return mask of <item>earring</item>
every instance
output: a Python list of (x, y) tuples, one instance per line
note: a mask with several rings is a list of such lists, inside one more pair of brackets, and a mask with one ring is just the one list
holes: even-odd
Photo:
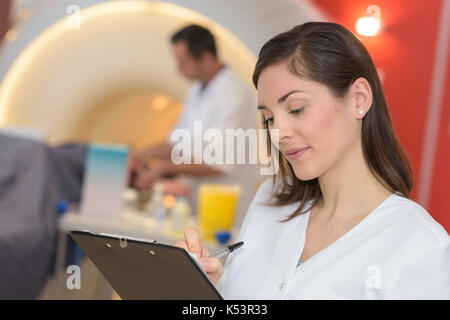
[(364, 113), (364, 111), (362, 110), (360, 110), (359, 113), (362, 117)]

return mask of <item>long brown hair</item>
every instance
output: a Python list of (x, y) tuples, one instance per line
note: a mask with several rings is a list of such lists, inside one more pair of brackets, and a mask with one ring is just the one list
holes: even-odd
[[(364, 157), (371, 171), (379, 182), (393, 193), (400, 193), (409, 199), (413, 184), (412, 170), (407, 156), (394, 132), (382, 87), (374, 64), (369, 54), (364, 46), (355, 35), (342, 26), (335, 23), (317, 22), (310, 22), (295, 27), (288, 31), (280, 34), (268, 41), (261, 49), (253, 75), (253, 82), (256, 88), (259, 77), (262, 71), (270, 65), (285, 61), (288, 65), (291, 72), (305, 79), (315, 81), (326, 86), (335, 97), (343, 97), (355, 80), (361, 77), (365, 78), (371, 87), (373, 97), (372, 106), (362, 120), (362, 146)], [(280, 151), (279, 170), (273, 181), (272, 198), (276, 200), (266, 205), (282, 206), (300, 201), (299, 207), (282, 222), (291, 220), (296, 216), (305, 212), (317, 204), (322, 197), (320, 186), (317, 178), (305, 182), (295, 177), (293, 168)], [(269, 133), (267, 140), (269, 155), (272, 144)], [(302, 212), (308, 200), (312, 200), (312, 205)], [(277, 182), (281, 188), (274, 188)]]

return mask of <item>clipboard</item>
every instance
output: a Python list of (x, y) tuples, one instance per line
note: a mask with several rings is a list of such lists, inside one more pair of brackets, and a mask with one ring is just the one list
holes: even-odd
[(98, 234), (87, 231), (71, 231), (70, 235), (92, 261), (107, 281), (122, 299), (147, 300), (223, 300), (223, 298), (209, 279), (204, 271), (185, 249), (173, 246), (158, 243), (155, 241), (143, 240), (135, 238), (126, 238), (114, 235)]

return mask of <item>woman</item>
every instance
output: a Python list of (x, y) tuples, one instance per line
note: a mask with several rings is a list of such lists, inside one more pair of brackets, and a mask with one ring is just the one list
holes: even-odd
[(224, 268), (216, 258), (210, 257), (196, 229), (190, 228), (185, 231), (185, 241), (178, 241), (177, 245), (197, 254), (205, 262), (204, 269), (226, 299), (415, 299), (450, 298), (450, 243), (448, 233), (423, 208), (409, 198), (413, 183), (408, 159), (393, 130), (382, 88), (374, 65), (364, 46), (350, 31), (335, 23), (306, 23), (273, 38), (262, 47), (254, 72), (253, 81), (258, 91), (259, 108), (269, 133), (278, 128), (278, 141), (268, 141), (279, 147), (280, 154), (280, 169), (276, 177), (266, 180), (259, 188), (248, 211), (238, 238), (246, 244), (229, 256)]

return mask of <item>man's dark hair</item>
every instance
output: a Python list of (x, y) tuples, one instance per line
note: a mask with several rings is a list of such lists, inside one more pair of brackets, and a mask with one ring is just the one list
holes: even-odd
[(211, 52), (216, 58), (217, 56), (215, 40), (212, 34), (209, 30), (198, 25), (190, 25), (183, 28), (174, 34), (171, 39), (172, 45), (180, 41), (184, 41), (187, 45), (190, 54), (196, 58), (200, 58), (203, 53), (207, 51)]

